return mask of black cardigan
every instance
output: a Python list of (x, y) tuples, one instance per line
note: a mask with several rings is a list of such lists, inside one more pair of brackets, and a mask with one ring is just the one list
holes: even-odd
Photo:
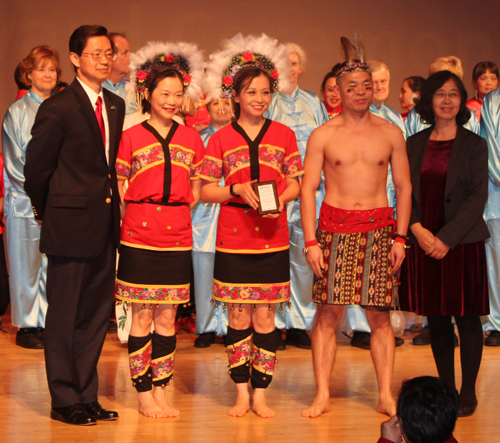
[[(457, 245), (471, 243), (487, 239), (490, 235), (483, 217), (483, 213), (488, 194), (488, 150), (486, 140), (459, 125), (451, 152), (446, 180), (444, 200), (446, 224), (437, 232), (437, 237), (452, 249)], [(407, 149), (410, 168), (412, 187), (412, 209), (410, 221), (410, 226), (421, 221), (419, 204), (420, 194), (420, 174), (425, 157), (429, 140), (434, 127), (430, 127), (412, 136), (407, 141)], [(414, 244), (416, 240), (410, 231), (411, 240)]]

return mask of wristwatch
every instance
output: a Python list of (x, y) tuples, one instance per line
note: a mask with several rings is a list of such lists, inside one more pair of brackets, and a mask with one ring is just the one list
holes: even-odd
[(239, 194), (236, 194), (234, 191), (234, 189), (235, 183), (234, 183), (230, 185), (230, 192), (231, 196), (235, 197), (239, 197)]

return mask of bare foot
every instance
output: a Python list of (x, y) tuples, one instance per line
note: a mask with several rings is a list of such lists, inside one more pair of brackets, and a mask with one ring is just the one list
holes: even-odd
[(164, 388), (160, 387), (155, 387), (153, 392), (153, 396), (155, 400), (158, 405), (164, 412), (166, 417), (176, 417), (180, 415), (180, 412), (169, 405), (165, 397), (165, 392)]
[(166, 417), (166, 413), (163, 410), (157, 403), (153, 396), (152, 391), (146, 391), (144, 392), (138, 392), (138, 400), (139, 406), (138, 408), (140, 413), (147, 417), (156, 418), (161, 418)]
[(248, 389), (248, 383), (238, 383), (236, 384), (238, 395), (237, 393), (237, 398), (235, 406), (230, 409), (227, 414), (234, 417), (243, 417), (250, 409), (250, 399)]
[(391, 417), (395, 416), (397, 411), (395, 399), (391, 396), (385, 397), (380, 396), (382, 397), (379, 397), (379, 402), (377, 408), (377, 412), (388, 415), (390, 417)]
[(263, 418), (271, 418), (275, 416), (275, 412), (267, 406), (265, 396), (265, 389), (257, 388), (254, 393), (253, 400), (253, 408), (252, 408), (256, 415)]
[(302, 417), (315, 418), (320, 417), (324, 413), (330, 412), (331, 410), (330, 402), (329, 397), (321, 397), (317, 396), (314, 401), (312, 405), (308, 408), (302, 411)]

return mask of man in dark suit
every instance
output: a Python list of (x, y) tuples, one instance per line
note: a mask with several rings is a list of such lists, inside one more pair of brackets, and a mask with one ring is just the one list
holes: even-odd
[(76, 72), (76, 79), (66, 89), (48, 99), (40, 106), (32, 131), (32, 139), (27, 148), (25, 172), (25, 188), (32, 201), (35, 217), (42, 222), (40, 250), (48, 255), (47, 291), (48, 307), (45, 334), (45, 352), (47, 376), (52, 402), (51, 418), (75, 425), (93, 425), (98, 420), (116, 420), (119, 416), (116, 412), (103, 409), (97, 400), (98, 383), (97, 364), (104, 341), (112, 308), (115, 275), (116, 249), (119, 242), (119, 196), (116, 177), (115, 164), (124, 118), (125, 106), (122, 99), (101, 87), (102, 82), (107, 78), (115, 55), (105, 27), (84, 25), (75, 30), (70, 39), (70, 58)]

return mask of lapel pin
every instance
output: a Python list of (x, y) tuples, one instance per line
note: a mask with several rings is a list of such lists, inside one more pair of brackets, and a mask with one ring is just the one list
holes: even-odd
[(116, 110), (117, 109), (116, 106), (111, 106), (111, 110)]

